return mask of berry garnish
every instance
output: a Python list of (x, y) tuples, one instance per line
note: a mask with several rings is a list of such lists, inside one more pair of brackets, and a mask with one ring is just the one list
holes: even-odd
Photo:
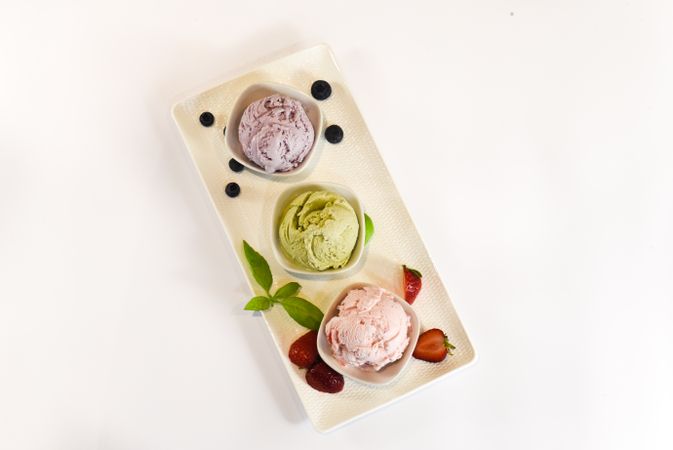
[(452, 355), (451, 351), (456, 348), (449, 342), (447, 337), (442, 330), (435, 328), (424, 332), (420, 335), (413, 353), (413, 357), (419, 359), (430, 362), (441, 362), (446, 358), (447, 354)]
[(228, 164), (230, 169), (235, 172), (240, 172), (244, 170), (244, 166), (239, 162), (236, 160), (232, 158), (233, 159), (230, 159)]
[(319, 358), (317, 346), (317, 340), (318, 336), (317, 331), (311, 330), (296, 340), (290, 347), (288, 355), (291, 362), (301, 368), (309, 368), (314, 365)]
[(418, 271), (414, 269), (407, 267), (405, 264), (403, 267), (405, 300), (412, 305), (421, 289), (422, 285), (422, 274)]
[(328, 98), (331, 94), (332, 90), (330, 85), (327, 81), (323, 80), (317, 80), (312, 84), (311, 89), (311, 93), (314, 98), (318, 100), (324, 100)]
[(200, 123), (205, 127), (209, 127), (213, 125), (215, 120), (213, 114), (209, 112), (206, 111), (201, 114), (199, 118)]
[(233, 198), (238, 196), (240, 193), (240, 187), (237, 183), (233, 182), (226, 184), (225, 191), (226, 195)]
[(344, 135), (343, 131), (341, 127), (337, 125), (329, 125), (325, 130), (325, 137), (327, 141), (333, 144), (336, 144), (342, 141)]
[(306, 374), (306, 381), (310, 386), (319, 391), (327, 393), (336, 393), (341, 391), (344, 386), (344, 379), (342, 375), (335, 371), (324, 362), (323, 361), (319, 361), (308, 370)]

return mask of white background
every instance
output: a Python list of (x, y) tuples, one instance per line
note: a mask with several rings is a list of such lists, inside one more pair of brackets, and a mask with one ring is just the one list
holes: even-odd
[[(2, 2), (0, 8), (0, 449), (90, 450), (272, 448), (630, 449), (671, 449), (673, 442), (673, 4), (669, 1), (412, 1), (399, 7), (393, 2), (216, 2), (120, 2), (94, 6), (92, 2)], [(240, 73), (283, 52), (321, 42), (329, 43), (481, 357), (475, 366), (386, 409), (326, 436), (315, 432), (307, 420), (260, 319), (241, 311), (247, 294), (241, 270), (216, 221), (168, 112), (172, 103), (195, 89)]]

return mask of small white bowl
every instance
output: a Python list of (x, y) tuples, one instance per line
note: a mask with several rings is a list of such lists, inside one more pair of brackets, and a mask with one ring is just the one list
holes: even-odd
[[(249, 86), (239, 95), (229, 116), (225, 136), (226, 145), (237, 160), (251, 171), (270, 176), (284, 177), (297, 175), (307, 167), (309, 161), (314, 155), (317, 144), (322, 136), (323, 120), (321, 109), (315, 100), (291, 87), (274, 83), (257, 83)], [(269, 173), (248, 158), (245, 154), (239, 139), (238, 129), (243, 113), (251, 103), (274, 94), (280, 94), (295, 99), (301, 103), (314, 129), (314, 141), (304, 160), (295, 169), (285, 172), (279, 172)]]
[(401, 358), (387, 365), (378, 371), (369, 371), (353, 367), (346, 367), (342, 365), (335, 359), (325, 334), (325, 327), (328, 321), (338, 313), (337, 307), (351, 290), (369, 286), (379, 287), (368, 283), (355, 283), (345, 288), (336, 298), (325, 313), (318, 332), (317, 348), (322, 359), (332, 368), (343, 375), (362, 383), (369, 385), (384, 385), (392, 382), (399, 376), (407, 365), (417, 343), (420, 331), (420, 322), (413, 308), (404, 300), (395, 294), (387, 290), (404, 309), (411, 319), (411, 327), (409, 333), (409, 342)]
[[(346, 187), (335, 183), (319, 182), (309, 182), (296, 185), (284, 191), (276, 200), (271, 223), (271, 239), (274, 255), (281, 266), (287, 271), (296, 275), (314, 278), (333, 278), (346, 275), (357, 267), (364, 252), (365, 224), (363, 208), (356, 194)], [(333, 192), (342, 196), (348, 201), (353, 208), (357, 218), (359, 227), (357, 240), (348, 262), (344, 267), (336, 269), (330, 269), (322, 271), (314, 271), (298, 264), (286, 256), (280, 243), (278, 231), (284, 209), (294, 198), (304, 192), (321, 190)]]

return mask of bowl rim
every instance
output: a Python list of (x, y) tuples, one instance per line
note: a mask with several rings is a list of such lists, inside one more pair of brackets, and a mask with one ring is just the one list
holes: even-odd
[[(341, 374), (356, 381), (367, 385), (378, 386), (390, 384), (402, 374), (409, 363), (419, 337), (421, 325), (418, 316), (411, 305), (398, 295), (391, 291), (375, 284), (363, 282), (357, 282), (346, 286), (332, 302), (325, 312), (318, 332), (317, 345), (319, 354), (325, 363)], [(337, 307), (351, 290), (369, 286), (379, 288), (392, 295), (395, 300), (400, 303), (411, 319), (411, 326), (409, 334), (409, 342), (401, 358), (385, 366), (378, 371), (366, 371), (358, 368), (342, 366), (333, 356), (325, 334), (325, 328), (328, 321), (337, 314)]]
[[(307, 168), (315, 153), (322, 134), (324, 120), (321, 107), (317, 101), (295, 88), (284, 84), (269, 82), (259, 82), (248, 85), (238, 96), (229, 114), (226, 127), (225, 140), (225, 146), (236, 160), (253, 172), (273, 177), (288, 177), (298, 175)], [(248, 158), (243, 151), (238, 136), (238, 129), (244, 110), (253, 102), (274, 93), (280, 94), (295, 99), (301, 103), (314, 129), (314, 139), (310, 149), (303, 161), (295, 169), (285, 172), (277, 172), (269, 173)]]
[[(313, 278), (327, 278), (345, 275), (353, 271), (359, 264), (365, 250), (365, 229), (364, 208), (357, 194), (345, 185), (329, 182), (314, 181), (299, 183), (282, 191), (275, 201), (271, 223), (271, 240), (274, 256), (283, 269), (293, 274)], [(278, 234), (278, 228), (284, 209), (291, 200), (302, 193), (311, 190), (323, 190), (333, 192), (342, 196), (350, 203), (354, 210), (358, 221), (358, 235), (355, 246), (352, 251), (349, 261), (344, 267), (336, 269), (329, 269), (322, 271), (313, 271), (300, 266), (287, 257), (281, 247)]]

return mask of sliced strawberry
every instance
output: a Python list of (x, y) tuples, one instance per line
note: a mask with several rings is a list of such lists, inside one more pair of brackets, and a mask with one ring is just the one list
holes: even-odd
[(414, 269), (407, 267), (405, 264), (403, 267), (405, 300), (412, 305), (421, 289), (422, 285), (422, 274), (418, 271)]
[(448, 338), (442, 330), (435, 328), (426, 331), (420, 335), (413, 353), (413, 357), (430, 362), (440, 362), (444, 360), (448, 354), (452, 355), (451, 351), (456, 348), (448, 340)]
[(318, 336), (317, 331), (312, 330), (303, 335), (292, 344), (289, 350), (289, 358), (293, 363), (301, 368), (310, 368), (318, 359), (317, 338)]
[(327, 393), (336, 393), (341, 391), (344, 387), (344, 379), (342, 375), (335, 371), (324, 362), (325, 361), (320, 360), (307, 371), (306, 378), (307, 383), (316, 390)]

